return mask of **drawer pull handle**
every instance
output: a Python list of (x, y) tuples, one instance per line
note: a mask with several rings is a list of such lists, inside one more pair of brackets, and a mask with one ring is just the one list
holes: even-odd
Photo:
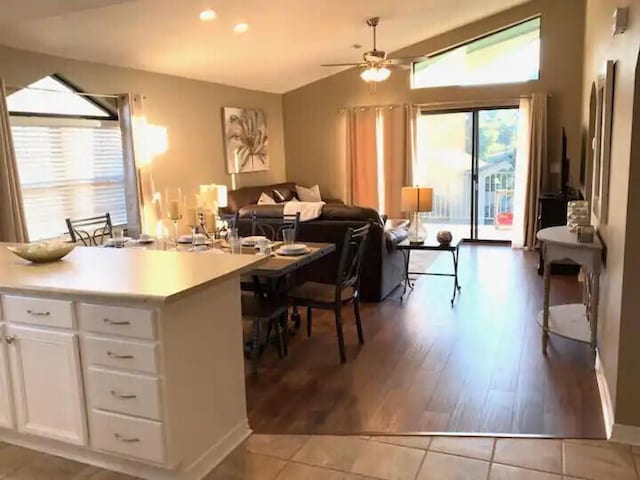
[(124, 326), (129, 325), (132, 323), (129, 321), (115, 321), (108, 318), (104, 318), (104, 323), (109, 325), (118, 326)]
[(129, 354), (121, 355), (112, 353), (114, 352), (108, 351), (107, 352), (107, 356), (111, 357), (109, 358), (120, 359), (133, 359), (134, 357), (135, 356)]
[(5, 339), (6, 343), (9, 344), (13, 344), (16, 338), (13, 336), (6, 336)]
[(33, 311), (29, 309), (27, 312), (29, 315), (41, 317), (45, 317), (50, 315), (50, 312), (48, 311), (43, 312)]
[(136, 437), (125, 437), (117, 433), (114, 433), (114, 437), (118, 440), (122, 442), (129, 443), (133, 443), (140, 442), (140, 439)]
[(137, 395), (133, 394), (121, 394), (114, 390), (110, 390), (111, 395), (116, 398), (123, 399), (133, 399), (137, 398)]

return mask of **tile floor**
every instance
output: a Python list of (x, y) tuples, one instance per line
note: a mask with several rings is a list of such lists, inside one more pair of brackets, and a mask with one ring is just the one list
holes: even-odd
[[(208, 476), (205, 480), (640, 480), (640, 449), (604, 441), (574, 440), (518, 439), (481, 437), (333, 436), (253, 435)], [(59, 458), (0, 443), (0, 478), (12, 480), (134, 480), (129, 477)]]

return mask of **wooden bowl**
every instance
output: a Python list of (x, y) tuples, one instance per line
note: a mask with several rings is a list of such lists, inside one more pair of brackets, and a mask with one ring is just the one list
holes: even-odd
[(68, 254), (75, 248), (75, 244), (58, 242), (39, 242), (12, 246), (7, 246), (7, 249), (19, 257), (34, 263), (48, 263), (58, 261), (60, 260)]

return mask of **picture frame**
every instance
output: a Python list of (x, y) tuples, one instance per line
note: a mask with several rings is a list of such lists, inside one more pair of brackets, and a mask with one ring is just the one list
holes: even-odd
[(598, 77), (596, 84), (596, 97), (595, 130), (591, 145), (594, 150), (592, 176), (592, 213), (600, 224), (606, 224), (608, 220), (609, 194), (610, 169), (611, 157), (611, 141), (613, 121), (615, 72), (615, 61), (609, 60), (604, 67), (604, 73)]
[(222, 107), (222, 116), (225, 160), (227, 173), (232, 174), (256, 172), (269, 170), (268, 138), (266, 116), (263, 109), (238, 107)]

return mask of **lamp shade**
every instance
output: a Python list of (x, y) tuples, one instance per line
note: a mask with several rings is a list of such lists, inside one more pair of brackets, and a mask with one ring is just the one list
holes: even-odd
[(405, 212), (431, 212), (432, 208), (432, 202), (433, 190), (429, 187), (403, 187), (401, 191), (401, 209)]

